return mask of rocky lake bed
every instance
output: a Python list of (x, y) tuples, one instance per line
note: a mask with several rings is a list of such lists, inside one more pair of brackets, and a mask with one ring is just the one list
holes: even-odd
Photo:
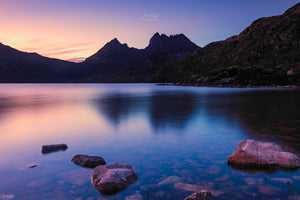
[[(54, 85), (47, 86), (10, 86), (25, 92), (20, 103), (19, 94), (13, 94), (9, 89), (5, 95), (11, 99), (5, 110), (6, 115), (2, 115), (3, 132), (0, 136), (2, 143), (1, 149), (0, 176), (2, 181), (0, 185), (0, 199), (74, 199), (103, 200), (124, 199), (128, 200), (153, 199), (189, 199), (193, 198), (226, 199), (299, 199), (300, 173), (297, 166), (300, 149), (298, 106), (299, 93), (298, 89), (248, 88), (165, 87), (152, 84), (138, 85), (109, 85), (65, 85), (58, 87)], [(243, 154), (265, 164), (266, 158), (270, 163), (270, 167), (247, 163), (246, 167), (232, 165), (230, 157), (236, 153)], [(60, 149), (43, 154), (40, 149), (42, 144), (67, 146), (67, 149)], [(38, 119), (40, 126), (30, 129), (18, 129), (18, 124), (25, 120), (28, 123), (35, 123)], [(104, 186), (97, 187), (102, 179), (111, 180), (112, 175), (119, 184), (106, 185), (108, 192), (103, 191)], [(269, 159), (268, 155), (279, 155), (279, 160), (295, 164), (295, 166), (286, 166)], [(13, 141), (17, 144), (14, 147), (7, 145)], [(93, 175), (95, 169), (101, 172)], [(127, 166), (124, 168), (114, 168), (117, 166)], [(264, 156), (255, 158), (255, 154)], [(121, 174), (127, 175), (120, 179)], [(67, 91), (73, 90), (71, 95)], [(15, 116), (12, 121), (10, 115)]]

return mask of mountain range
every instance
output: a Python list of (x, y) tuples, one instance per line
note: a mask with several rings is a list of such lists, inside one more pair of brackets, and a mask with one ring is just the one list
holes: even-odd
[(121, 44), (117, 38), (113, 39), (93, 55), (89, 57), (82, 63), (75, 63), (44, 57), (36, 53), (30, 53), (22, 52), (0, 43), (0, 82), (85, 82), (94, 82), (96, 76), (98, 83), (101, 76), (104, 81), (110, 74), (138, 71), (143, 70), (158, 64), (161, 64), (169, 60), (180, 58), (188, 55), (201, 48), (189, 40), (186, 36), (182, 34), (167, 36), (163, 34), (155, 33), (151, 39), (148, 46), (144, 49), (129, 48), (127, 44)]
[(97, 52), (81, 63), (75, 63), (44, 57), (38, 54), (22, 52), (0, 43), (0, 82), (168, 82), (192, 85), (223, 85), (227, 86), (246, 85), (300, 85), (300, 2), (281, 15), (277, 16), (261, 18), (255, 21), (238, 35), (229, 38), (225, 40), (211, 43), (202, 48), (199, 47), (182, 34), (167, 36), (163, 34), (155, 33), (146, 48), (142, 49), (131, 48), (126, 44), (121, 44), (116, 37), (109, 42)]

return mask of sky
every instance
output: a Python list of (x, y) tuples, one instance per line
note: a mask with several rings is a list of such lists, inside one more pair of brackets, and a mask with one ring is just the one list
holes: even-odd
[(95, 53), (108, 42), (115, 38), (131, 47), (140, 48), (145, 48), (153, 34), (157, 32), (169, 35), (183, 33), (193, 42), (202, 47), (211, 42), (222, 40), (239, 33), (258, 18), (282, 14), (286, 10), (300, 1), (298, 0), (209, 0), (152, 0), (148, 1), (136, 0), (0, 0), (0, 42), (22, 51), (31, 52), (36, 52), (44, 56), (79, 62)]

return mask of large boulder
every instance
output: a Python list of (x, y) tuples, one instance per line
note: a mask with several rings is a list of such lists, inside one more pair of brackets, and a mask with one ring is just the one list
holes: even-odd
[(83, 167), (90, 168), (94, 168), (100, 165), (104, 165), (106, 164), (105, 160), (101, 157), (97, 156), (79, 155), (75, 155), (72, 159), (71, 161), (78, 165), (79, 165)]
[(60, 151), (64, 151), (69, 147), (65, 144), (53, 144), (49, 145), (43, 145), (41, 149), (42, 154), (47, 154), (53, 152)]
[(229, 164), (235, 167), (250, 168), (272, 168), (276, 167), (285, 168), (300, 168), (300, 158), (296, 154), (284, 151), (279, 145), (273, 143), (267, 142), (258, 141), (250, 139), (246, 139), (248, 140), (243, 140), (239, 142), (234, 154), (228, 157), (228, 164)]
[(95, 168), (92, 175), (92, 184), (93, 184), (98, 188), (100, 192), (108, 194), (112, 194), (117, 192), (126, 188), (131, 184), (135, 182), (138, 178), (137, 174), (133, 171), (132, 166), (128, 164), (112, 163), (114, 164), (105, 165), (101, 165)]

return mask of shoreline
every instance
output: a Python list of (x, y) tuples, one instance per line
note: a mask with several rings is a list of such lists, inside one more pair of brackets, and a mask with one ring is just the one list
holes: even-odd
[(167, 83), (158, 83), (155, 85), (168, 86), (175, 86), (192, 87), (209, 87), (232, 88), (275, 88), (273, 89), (278, 88), (295, 89), (300, 89), (300, 86), (294, 85), (275, 85), (265, 86), (247, 85), (239, 85), (241, 84), (233, 85), (221, 85), (203, 84), (185, 84)]

